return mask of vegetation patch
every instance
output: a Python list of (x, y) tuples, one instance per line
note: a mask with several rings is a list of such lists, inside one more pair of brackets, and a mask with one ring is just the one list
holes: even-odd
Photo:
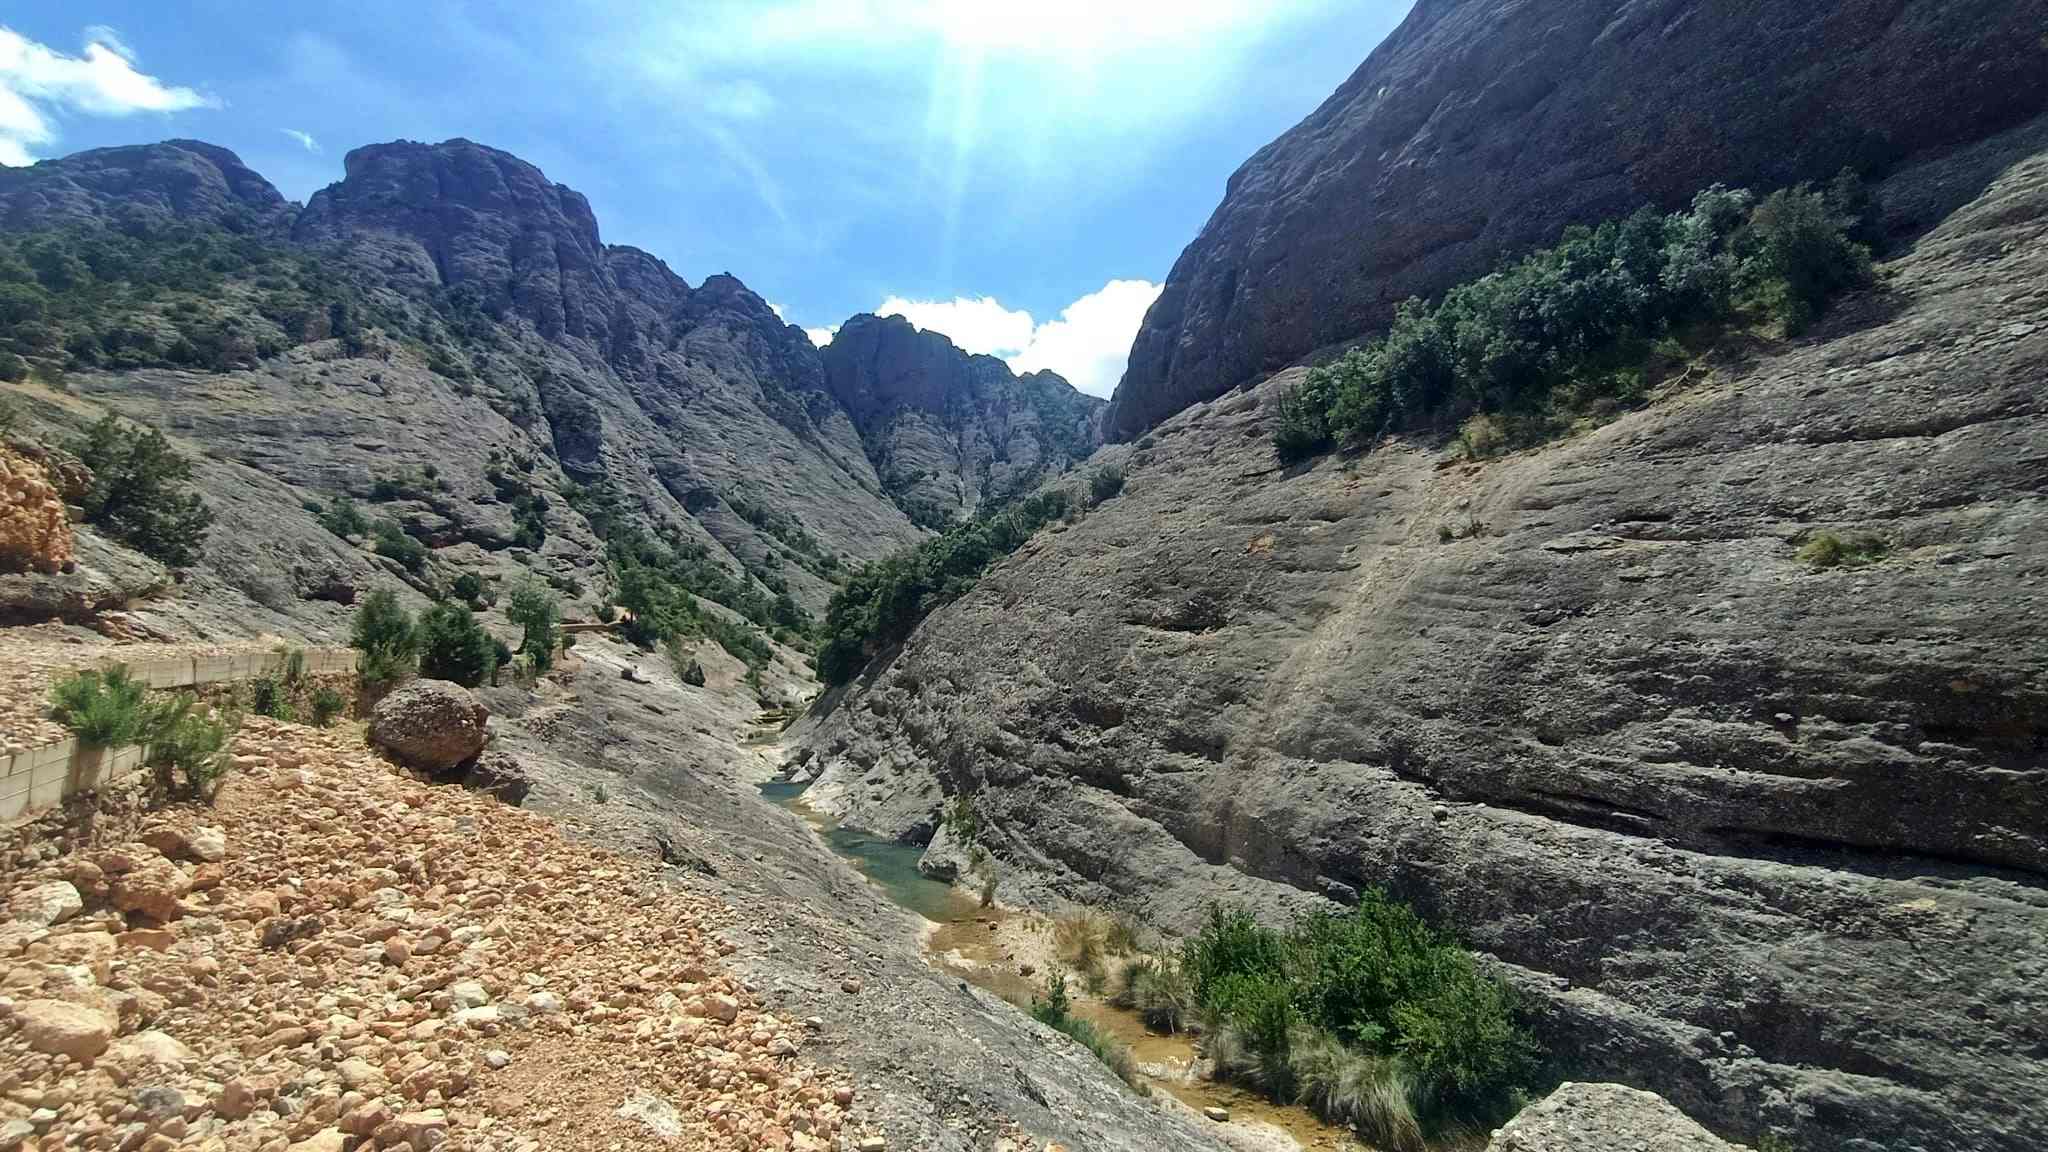
[(110, 414), (97, 422), (83, 436), (71, 442), (70, 451), (91, 471), (91, 482), (80, 500), (85, 520), (117, 540), (173, 567), (194, 564), (213, 516), (199, 495), (190, 489), (193, 468), (189, 460), (174, 450), (159, 430), (127, 427)]
[(450, 681), (472, 689), (491, 680), (497, 664), (494, 643), (466, 604), (450, 600), (433, 605), (424, 612), (418, 622), (419, 650), (419, 671), (421, 676)]
[(1072, 1038), (1088, 1049), (1123, 1081), (1141, 1096), (1150, 1095), (1150, 1087), (1139, 1074), (1134, 1056), (1128, 1047), (1097, 1028), (1090, 1020), (1072, 1014), (1065, 973), (1056, 970), (1047, 979), (1045, 995), (1034, 999), (1028, 1010), (1033, 1018)]
[(1874, 214), (1870, 199), (1851, 173), (1821, 190), (1803, 184), (1758, 199), (1750, 192), (1717, 185), (1699, 193), (1688, 211), (1664, 215), (1646, 208), (1624, 219), (1567, 229), (1561, 242), (1452, 289), (1435, 305), (1414, 297), (1401, 304), (1386, 335), (1308, 373), (1302, 384), (1278, 397), (1274, 444), (1282, 463), (1297, 462), (1340, 442), (1367, 442), (1393, 431), (1463, 423), (1465, 451), (1475, 458), (1549, 437), (1569, 423), (1564, 414), (1601, 415), (1642, 402), (1656, 369), (1739, 328), (1771, 327), (1795, 335), (1844, 293), (1870, 282), (1871, 253), (1857, 238)]
[(1243, 912), (1214, 908), (1202, 931), (1184, 946), (1177, 969), (1205, 1023), (1207, 1052), (1221, 1075), (1254, 1084), (1277, 1099), (1306, 1103), (1334, 1122), (1349, 1124), (1371, 1143), (1392, 1149), (1419, 1149), (1423, 1137), (1460, 1124), (1488, 1128), (1513, 1113), (1536, 1060), (1536, 1045), (1515, 1020), (1516, 1006), (1507, 987), (1482, 973), (1469, 953), (1402, 905), (1370, 892), (1343, 916), (1319, 913), (1298, 918), (1287, 931), (1268, 929)]
[(1812, 535), (1799, 549), (1796, 557), (1817, 571), (1840, 567), (1860, 567), (1883, 559), (1888, 552), (1888, 546), (1882, 539), (1868, 535), (1839, 536), (1833, 533), (1824, 531)]
[(394, 591), (386, 586), (371, 591), (358, 609), (352, 623), (351, 644), (362, 653), (358, 661), (358, 676), (364, 686), (374, 689), (391, 686), (412, 672), (419, 653), (420, 637), (411, 615), (400, 605)]
[(1072, 502), (1063, 490), (1051, 489), (1018, 502), (998, 512), (949, 528), (938, 536), (860, 568), (832, 597), (819, 638), (818, 673), (829, 684), (843, 684), (855, 677), (876, 653), (903, 641), (928, 613), (966, 593), (991, 564), (1022, 546), (1039, 528), (1068, 514)]

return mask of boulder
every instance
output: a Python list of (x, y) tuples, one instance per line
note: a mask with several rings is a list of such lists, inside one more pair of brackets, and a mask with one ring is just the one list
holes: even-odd
[(494, 750), (483, 752), (466, 770), (462, 781), (465, 787), (495, 796), (508, 805), (519, 806), (530, 791), (531, 783), (522, 764), (510, 755)]
[(110, 887), (110, 900), (116, 908), (124, 912), (137, 913), (159, 922), (175, 920), (183, 913), (178, 900), (189, 890), (189, 878), (184, 871), (163, 857), (157, 856), (140, 862), (138, 866), (117, 876)]
[(44, 927), (63, 922), (83, 910), (82, 896), (72, 884), (62, 881), (53, 881), (34, 886), (15, 895), (8, 905), (9, 913), (15, 920), (28, 924)]
[(1733, 1152), (1740, 1148), (1714, 1136), (1656, 1094), (1611, 1083), (1565, 1083), (1539, 1103), (1530, 1106), (1494, 1134), (1486, 1152), (1636, 1152), (1645, 1148), (1663, 1152)]
[(79, 1062), (90, 1061), (106, 1050), (113, 1039), (115, 1024), (108, 1017), (88, 1007), (59, 1000), (39, 999), (23, 1002), (15, 1007), (14, 1016), (24, 1042), (34, 1051), (52, 1055), (62, 1055)]
[(368, 734), (371, 743), (400, 763), (420, 771), (443, 774), (477, 757), (486, 744), (488, 711), (468, 689), (444, 680), (417, 680), (389, 694), (374, 707)]

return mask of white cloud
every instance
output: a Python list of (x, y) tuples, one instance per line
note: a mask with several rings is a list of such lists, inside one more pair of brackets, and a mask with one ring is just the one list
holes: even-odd
[(280, 132), (300, 144), (302, 148), (308, 152), (317, 153), (321, 152), (321, 147), (317, 140), (309, 133), (301, 130), (286, 128), (279, 128)]
[(968, 352), (1008, 357), (1020, 353), (1029, 346), (1035, 326), (1029, 311), (1007, 309), (995, 297), (957, 298), (950, 301), (918, 301), (891, 295), (876, 310), (877, 316), (901, 315), (920, 329), (944, 333), (959, 347)]
[(1018, 373), (1053, 370), (1086, 394), (1109, 397), (1126, 367), (1129, 349), (1146, 311), (1163, 287), (1145, 280), (1110, 280), (1100, 290), (1084, 295), (1061, 310), (1059, 317), (1039, 325), (1028, 311), (1005, 308), (995, 297), (959, 298), (949, 301), (915, 301), (892, 296), (877, 309), (877, 315), (901, 315), (921, 329), (943, 333), (964, 351), (1000, 356)]
[(822, 349), (831, 343), (839, 328), (839, 325), (803, 329), (815, 347)]
[(1125, 371), (1130, 348), (1146, 311), (1164, 287), (1145, 280), (1110, 280), (1102, 289), (1084, 296), (1062, 310), (1059, 319), (1038, 326), (1029, 347), (1009, 360), (1014, 370), (1024, 372), (1052, 369), (1087, 394), (1109, 397)]
[(201, 107), (217, 106), (217, 102), (188, 87), (169, 86), (137, 69), (135, 55), (112, 30), (98, 25), (85, 29), (83, 55), (74, 57), (54, 50), (0, 25), (0, 164), (20, 165), (32, 162), (34, 151), (58, 138), (50, 117), (66, 113), (118, 117), (144, 112), (166, 113)]

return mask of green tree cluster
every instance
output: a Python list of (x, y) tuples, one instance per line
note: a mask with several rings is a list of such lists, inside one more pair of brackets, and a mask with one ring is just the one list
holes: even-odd
[(1568, 229), (1559, 243), (1450, 290), (1434, 306), (1416, 297), (1401, 303), (1385, 336), (1309, 372), (1299, 389), (1278, 398), (1275, 447), (1283, 462), (1299, 460), (1341, 440), (1367, 440), (1388, 431), (1458, 422), (1481, 412), (1539, 421), (1555, 404), (1573, 412), (1638, 402), (1645, 391), (1643, 367), (1661, 337), (1747, 322), (1774, 322), (1796, 333), (1843, 293), (1870, 280), (1870, 250), (1854, 237), (1867, 230), (1871, 203), (1851, 174), (1823, 189), (1803, 185), (1774, 192), (1759, 203), (1750, 192), (1715, 186), (1698, 193), (1688, 211), (1664, 215), (1646, 208), (1624, 219)]
[(991, 514), (952, 527), (937, 536), (858, 569), (832, 597), (819, 636), (818, 673), (830, 685), (851, 681), (876, 653), (903, 641), (928, 613), (966, 593), (990, 564), (1016, 550), (1043, 525), (1066, 516), (1073, 504), (1064, 491), (1051, 488)]

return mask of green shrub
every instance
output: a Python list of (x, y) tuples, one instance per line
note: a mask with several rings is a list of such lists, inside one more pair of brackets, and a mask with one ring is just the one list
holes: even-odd
[(467, 687), (477, 687), (489, 679), (496, 664), (492, 639), (478, 623), (469, 606), (445, 600), (428, 608), (419, 619), (419, 673), (425, 677), (452, 681)]
[(1045, 996), (1034, 999), (1028, 1010), (1033, 1018), (1081, 1043), (1128, 1085), (1141, 1095), (1149, 1095), (1150, 1088), (1141, 1077), (1130, 1049), (1083, 1018), (1073, 1015), (1064, 972), (1056, 970), (1047, 977)]
[[(1744, 284), (1779, 317), (1787, 331), (1795, 333), (1826, 309), (1828, 303), (1842, 293), (1870, 282), (1871, 252), (1849, 235), (1858, 223), (1850, 204), (1831, 202), (1832, 197), (1803, 184), (1774, 192), (1757, 205), (1737, 242), (1743, 254), (1741, 272)], [(1836, 193), (1843, 200), (1854, 199), (1853, 190)]]
[(417, 574), (424, 569), (427, 553), (425, 546), (405, 532), (399, 524), (392, 520), (380, 519), (372, 526), (372, 536), (377, 554), (393, 559), (407, 571)]
[(1122, 468), (1114, 464), (1106, 464), (1092, 473), (1089, 480), (1089, 489), (1092, 504), (1100, 504), (1120, 494), (1125, 486), (1126, 478)]
[[(1330, 441), (1327, 410), (1312, 390), (1297, 387), (1284, 390), (1276, 396), (1275, 452), (1282, 464), (1291, 464), (1307, 458), (1326, 448)], [(1318, 383), (1328, 376), (1312, 378)]]
[(168, 565), (179, 567), (193, 565), (213, 516), (199, 495), (188, 488), (192, 478), (192, 464), (172, 449), (161, 431), (126, 429), (111, 414), (94, 424), (83, 437), (73, 441), (69, 448), (91, 472), (91, 481), (81, 501), (85, 521), (106, 531), (110, 536)]
[(316, 726), (322, 728), (330, 727), (334, 721), (348, 709), (348, 701), (340, 692), (330, 686), (323, 684), (315, 687), (311, 700), (312, 723)]
[(605, 602), (598, 605), (595, 615), (598, 621), (607, 624), (613, 623), (617, 618), (617, 609), (609, 602)]
[(1194, 990), (1181, 965), (1173, 959), (1144, 958), (1124, 968), (1121, 979), (1121, 986), (1112, 1002), (1117, 1006), (1136, 1012), (1151, 1030), (1170, 1034), (1184, 1031), (1197, 1015)]
[(368, 521), (348, 495), (338, 493), (318, 515), (320, 525), (332, 534), (345, 539), (366, 534), (369, 529)]
[(419, 651), (419, 636), (411, 615), (400, 605), (394, 592), (389, 587), (372, 590), (358, 609), (352, 625), (352, 645), (362, 652), (358, 665), (359, 678), (366, 686), (379, 687), (397, 682), (412, 671)]
[(475, 609), (485, 606), (485, 582), (475, 572), (465, 572), (458, 575), (451, 584), (450, 593), (455, 599)]
[[(1326, 1040), (1392, 1066), (1389, 1075), (1373, 1074), (1379, 1084), (1397, 1072), (1406, 1097), (1425, 1130), (1453, 1122), (1495, 1122), (1534, 1066), (1535, 1045), (1515, 1021), (1515, 1005), (1506, 986), (1480, 972), (1471, 955), (1402, 905), (1371, 891), (1343, 916), (1318, 913), (1298, 918), (1286, 933), (1266, 928), (1241, 911), (1213, 909), (1201, 932), (1185, 945), (1180, 965), (1192, 982), (1196, 1001), (1221, 1045), (1216, 1064), (1284, 1099), (1308, 1088), (1303, 1069), (1317, 1061), (1330, 1065)], [(1358, 1081), (1349, 1071), (1324, 1084)]]
[(255, 714), (282, 721), (295, 721), (296, 711), (289, 692), (277, 679), (269, 676), (260, 676), (249, 681), (250, 711)]
[(211, 715), (195, 711), (195, 698), (178, 693), (150, 707), (144, 722), (145, 762), (153, 769), (159, 794), (170, 796), (182, 794), (195, 799), (209, 799), (226, 766), (226, 751), (240, 720), (231, 713)]
[(1816, 570), (1838, 567), (1859, 567), (1882, 559), (1888, 552), (1887, 544), (1877, 537), (1864, 535), (1845, 538), (1823, 531), (1812, 536), (1797, 552), (1798, 558)]
[(58, 683), (52, 689), (52, 717), (67, 727), (82, 744), (109, 747), (133, 743), (143, 734), (146, 717), (144, 707), (145, 684), (132, 678), (124, 664), (104, 671), (84, 670)]
[(557, 641), (557, 625), (559, 618), (559, 598), (545, 586), (529, 578), (516, 585), (507, 600), (505, 611), (508, 620), (522, 628), (522, 637), (518, 652), (527, 657), (537, 671), (544, 672), (551, 666)]

